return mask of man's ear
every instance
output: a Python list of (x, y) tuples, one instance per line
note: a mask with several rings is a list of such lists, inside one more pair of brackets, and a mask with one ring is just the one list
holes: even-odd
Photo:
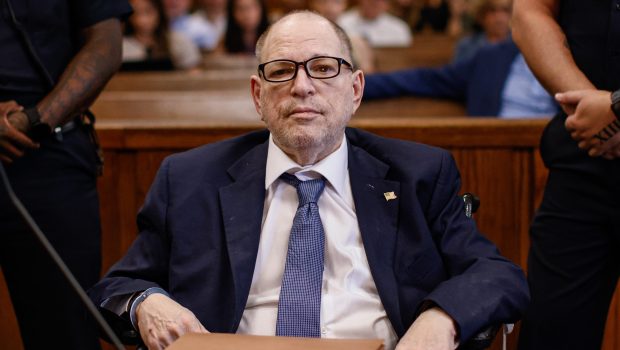
[(363, 95), (365, 83), (365, 79), (364, 75), (362, 71), (358, 69), (353, 73), (352, 80), (353, 78), (352, 84), (353, 92), (354, 112), (358, 108), (361, 103)]
[(260, 98), (262, 91), (262, 82), (258, 76), (252, 74), (251, 79), (251, 92), (255, 108), (257, 112), (261, 117), (262, 120), (262, 114)]

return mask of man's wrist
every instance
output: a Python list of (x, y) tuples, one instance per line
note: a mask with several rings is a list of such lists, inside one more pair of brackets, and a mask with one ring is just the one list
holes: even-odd
[(52, 128), (50, 124), (41, 120), (41, 116), (36, 106), (26, 109), (22, 112), (28, 117), (29, 124), (28, 129), (28, 133), (32, 140), (36, 142), (40, 141), (44, 138), (52, 134)]
[(434, 302), (430, 300), (425, 300), (421, 306), (418, 311), (420, 316), (421, 315), (426, 312), (428, 312), (431, 314), (439, 315), (451, 325), (454, 339), (454, 343), (458, 345), (460, 341), (460, 330), (458, 325), (456, 321), (444, 310)]
[(620, 119), (620, 89), (619, 89), (611, 93), (611, 108), (615, 116), (619, 121)]
[(144, 301), (147, 297), (153, 294), (162, 294), (169, 297), (169, 295), (166, 291), (161, 288), (157, 287), (151, 287), (144, 291), (135, 295), (129, 303), (129, 314), (131, 323), (136, 330), (138, 330), (137, 317), (136, 313), (138, 305)]

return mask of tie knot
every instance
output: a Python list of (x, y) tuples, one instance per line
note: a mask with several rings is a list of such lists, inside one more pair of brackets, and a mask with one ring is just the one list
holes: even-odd
[(302, 181), (295, 176), (287, 173), (283, 173), (280, 178), (292, 186), (296, 187), (299, 200), (299, 207), (300, 207), (312, 202), (317, 203), (320, 196), (325, 186), (325, 180), (322, 178), (312, 180)]

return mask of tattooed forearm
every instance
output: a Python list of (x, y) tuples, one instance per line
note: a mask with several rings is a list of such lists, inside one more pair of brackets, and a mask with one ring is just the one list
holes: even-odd
[(63, 123), (85, 109), (91, 104), (120, 65), (121, 61), (121, 50), (122, 40), (121, 25), (118, 19), (110, 19), (98, 23), (84, 30), (85, 41), (84, 45), (66, 68), (56, 86), (37, 106), (43, 120), (54, 126)]

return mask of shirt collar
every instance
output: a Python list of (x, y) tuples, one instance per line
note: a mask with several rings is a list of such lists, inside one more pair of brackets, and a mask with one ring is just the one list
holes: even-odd
[(316, 173), (323, 175), (341, 197), (344, 194), (345, 184), (348, 167), (348, 152), (346, 138), (343, 133), (342, 142), (338, 149), (320, 161), (312, 165), (302, 166), (295, 162), (274, 143), (272, 135), (269, 138), (269, 142), (266, 166), (265, 187), (267, 190), (277, 180), (282, 173), (288, 172), (297, 176), (302, 180), (306, 180), (317, 177)]

